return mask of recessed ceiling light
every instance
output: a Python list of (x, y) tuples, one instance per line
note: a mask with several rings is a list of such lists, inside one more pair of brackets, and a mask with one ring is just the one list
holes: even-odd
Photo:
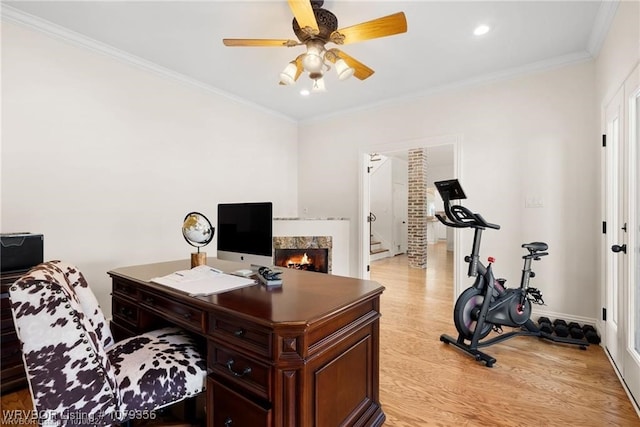
[(479, 36), (486, 34), (490, 31), (490, 27), (486, 25), (483, 25), (485, 24), (477, 26), (474, 30), (474, 35)]
[(308, 96), (310, 93), (311, 92), (307, 89), (303, 89), (300, 91), (300, 95), (304, 96)]

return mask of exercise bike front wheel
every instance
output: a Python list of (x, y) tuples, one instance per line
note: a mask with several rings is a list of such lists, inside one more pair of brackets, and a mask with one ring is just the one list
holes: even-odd
[[(465, 290), (457, 299), (454, 309), (454, 324), (459, 334), (466, 339), (471, 340), (478, 323), (476, 315), (480, 310), (484, 301), (484, 296), (481, 291), (473, 287)], [(492, 331), (492, 325), (489, 323), (484, 323), (480, 332), (479, 340), (485, 337)]]

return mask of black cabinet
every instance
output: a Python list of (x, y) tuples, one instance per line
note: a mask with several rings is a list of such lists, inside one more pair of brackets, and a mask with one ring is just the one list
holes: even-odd
[(0, 391), (2, 394), (26, 387), (27, 383), (22, 357), (20, 343), (17, 337), (10, 308), (8, 289), (26, 270), (7, 273), (3, 273), (0, 279), (1, 283), (0, 304), (1, 309), (0, 318), (0, 376), (2, 379), (0, 386)]
[(28, 386), (22, 358), (21, 346), (16, 333), (10, 307), (9, 288), (15, 281), (32, 267), (43, 261), (43, 235), (27, 233), (11, 233), (7, 234), (0, 234), (0, 363), (0, 393), (10, 392)]

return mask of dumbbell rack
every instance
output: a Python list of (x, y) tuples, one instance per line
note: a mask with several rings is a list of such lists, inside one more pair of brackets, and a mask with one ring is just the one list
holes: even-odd
[(493, 338), (480, 342), (475, 339), (470, 340), (468, 345), (464, 336), (460, 334), (457, 339), (445, 334), (440, 335), (440, 341), (447, 344), (451, 344), (474, 357), (476, 361), (483, 361), (487, 367), (492, 367), (496, 360), (494, 357), (479, 350), (479, 348), (487, 347), (517, 336), (531, 336), (538, 337), (558, 343), (577, 345), (582, 350), (586, 350), (590, 343), (576, 339), (556, 336), (540, 330), (533, 321), (530, 319), (521, 326), (520, 330), (505, 333)]
[(567, 323), (564, 319), (556, 319), (552, 322), (548, 317), (540, 317), (538, 320), (538, 326), (540, 330), (548, 334), (555, 333), (556, 336), (561, 337), (566, 337), (571, 336), (572, 339), (585, 340), (591, 344), (599, 344), (601, 340), (596, 330), (593, 326), (585, 324), (586, 325), (581, 326), (576, 322)]

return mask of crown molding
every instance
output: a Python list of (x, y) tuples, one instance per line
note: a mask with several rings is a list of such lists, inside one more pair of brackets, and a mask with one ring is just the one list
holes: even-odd
[(339, 111), (308, 119), (299, 120), (299, 124), (308, 124), (324, 120), (336, 116), (384, 107), (419, 98), (427, 97), (446, 92), (450, 92), (479, 86), (495, 82), (504, 81), (531, 74), (538, 73), (593, 60), (593, 56), (588, 51), (583, 51), (533, 63), (522, 66), (483, 75), (449, 84), (442, 85), (413, 93), (378, 102)]
[(587, 46), (587, 50), (593, 57), (597, 57), (609, 31), (611, 25), (619, 5), (619, 0), (603, 0), (600, 5), (589, 39)]
[(268, 114), (281, 118), (293, 123), (298, 123), (293, 118), (240, 97), (207, 84), (144, 59), (61, 26), (6, 5), (1, 4), (1, 17), (3, 21), (14, 23), (36, 30), (49, 36), (104, 55), (140, 69), (144, 70), (205, 92), (226, 98), (234, 102), (245, 105)]
[(523, 75), (540, 72), (591, 60), (596, 57), (605, 39), (618, 7), (620, 0), (603, 0), (600, 5), (586, 51), (575, 53), (476, 77), (385, 100), (310, 118), (298, 120), (289, 116), (250, 101), (154, 63), (53, 23), (29, 14), (4, 4), (0, 7), (2, 20), (19, 24), (81, 47), (113, 58), (122, 62), (202, 91), (219, 96), (291, 122), (302, 124), (316, 122), (347, 113), (358, 112), (395, 104), (416, 98), (425, 97), (444, 92), (462, 89), (498, 81), (511, 79)]

